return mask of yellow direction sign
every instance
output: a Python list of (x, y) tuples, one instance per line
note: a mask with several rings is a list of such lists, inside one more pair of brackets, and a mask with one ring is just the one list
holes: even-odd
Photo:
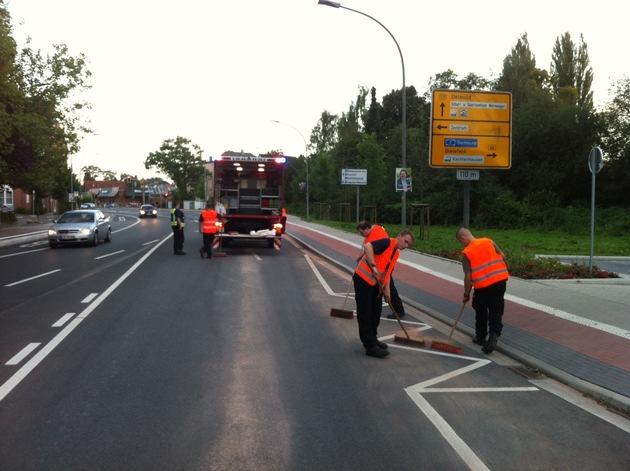
[(509, 169), (511, 165), (511, 94), (507, 92), (477, 92), (461, 90), (433, 90), (432, 121), (430, 141), (430, 166), (441, 168)]

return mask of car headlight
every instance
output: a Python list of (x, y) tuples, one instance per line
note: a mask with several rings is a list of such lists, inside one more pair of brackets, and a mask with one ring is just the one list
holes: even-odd
[(80, 230), (80, 234), (84, 235), (88, 235), (93, 231), (89, 228), (83, 228)]
[(51, 228), (51, 229), (48, 230), (48, 236), (56, 236), (57, 234), (57, 230)]

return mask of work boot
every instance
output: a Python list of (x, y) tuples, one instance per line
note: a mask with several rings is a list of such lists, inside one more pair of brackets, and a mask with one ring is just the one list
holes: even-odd
[(481, 348), (483, 353), (489, 354), (493, 352), (496, 346), (497, 342), (497, 334), (495, 333), (490, 333), (488, 340), (485, 346)]
[(203, 260), (204, 257), (204, 250), (202, 247), (199, 251), (200, 255)]
[(375, 347), (367, 348), (366, 351), (366, 355), (378, 358), (383, 358), (389, 355), (391, 353), (387, 350), (382, 349), (377, 346), (373, 346)]
[(485, 346), (486, 344), (486, 336), (478, 336), (476, 335), (472, 340), (472, 342), (476, 344), (481, 346)]
[(387, 350), (388, 349), (388, 345), (385, 343), (378, 340), (377, 341), (377, 345), (380, 349), (385, 350)]

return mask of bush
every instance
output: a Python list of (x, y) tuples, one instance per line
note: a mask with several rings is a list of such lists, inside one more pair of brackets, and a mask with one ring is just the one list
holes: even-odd
[(18, 220), (13, 212), (0, 212), (0, 223), (3, 224), (11, 224), (16, 222)]

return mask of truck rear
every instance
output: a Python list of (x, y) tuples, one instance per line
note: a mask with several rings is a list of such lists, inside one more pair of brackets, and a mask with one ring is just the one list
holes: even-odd
[(265, 240), (269, 248), (280, 249), (282, 238), (286, 225), (286, 217), (284, 193), (284, 172), (287, 159), (281, 155), (255, 155), (247, 153), (225, 152), (219, 157), (213, 159), (214, 167), (214, 195), (226, 208), (226, 213), (221, 220), (223, 224), (214, 241), (214, 246), (228, 246), (231, 242), (239, 240)]

